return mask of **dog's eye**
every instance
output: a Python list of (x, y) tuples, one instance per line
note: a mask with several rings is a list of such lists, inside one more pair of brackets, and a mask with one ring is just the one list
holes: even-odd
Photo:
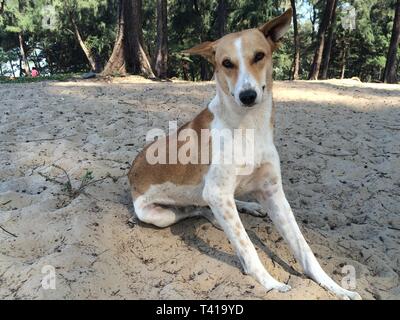
[(254, 61), (255, 63), (263, 59), (265, 55), (263, 52), (257, 52), (254, 57)]
[(234, 64), (228, 59), (224, 59), (226, 60), (223, 60), (222, 64), (224, 67), (229, 69), (234, 68)]

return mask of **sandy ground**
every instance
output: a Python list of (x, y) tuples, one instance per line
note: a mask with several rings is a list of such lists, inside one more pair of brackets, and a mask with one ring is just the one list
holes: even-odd
[[(15, 299), (146, 298), (166, 299), (336, 299), (302, 274), (299, 266), (269, 220), (242, 215), (245, 226), (265, 265), (272, 275), (294, 287), (289, 293), (266, 292), (250, 277), (242, 274), (242, 269), (224, 234), (202, 218), (189, 219), (169, 228), (158, 229), (140, 223), (135, 225), (127, 223), (133, 212), (126, 174), (133, 158), (144, 145), (146, 131), (153, 127), (168, 128), (168, 120), (178, 120), (179, 125), (190, 119), (204, 107), (213, 95), (213, 83), (158, 83), (131, 77), (110, 81), (91, 81), (49, 82), (19, 85), (0, 85), (0, 227), (0, 299)], [(366, 299), (400, 299), (400, 249), (400, 86), (369, 84), (348, 80), (321, 82), (276, 82), (274, 92), (277, 105), (276, 128), (276, 144), (281, 155), (284, 186), (301, 228), (325, 270), (338, 282), (342, 282), (344, 265), (354, 266), (357, 275), (356, 290)], [(71, 176), (73, 189), (77, 187), (86, 170), (91, 170), (96, 180), (108, 174), (112, 177), (92, 184), (76, 197), (69, 197), (62, 186), (50, 180), (66, 181), (64, 173), (51, 165), (61, 166)], [(56, 290), (44, 290), (41, 285), (46, 265), (54, 266), (56, 274)]]

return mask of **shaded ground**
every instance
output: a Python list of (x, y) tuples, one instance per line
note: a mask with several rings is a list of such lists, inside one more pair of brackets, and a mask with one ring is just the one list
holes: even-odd
[[(0, 299), (25, 298), (41, 299), (54, 298), (116, 298), (271, 299), (325, 299), (336, 298), (294, 270), (301, 271), (287, 247), (268, 220), (242, 215), (243, 221), (265, 265), (272, 275), (282, 281), (288, 281), (294, 289), (284, 294), (266, 291), (252, 279), (242, 274), (239, 262), (222, 231), (217, 230), (202, 218), (186, 220), (170, 228), (160, 230), (141, 224), (133, 226), (127, 223), (133, 211), (126, 175), (133, 158), (144, 145), (146, 130), (156, 127), (168, 129), (168, 120), (177, 120), (181, 124), (190, 119), (204, 107), (214, 94), (213, 83), (154, 83), (135, 77), (109, 81), (46, 82), (18, 85), (0, 85), (0, 226), (6, 230), (0, 229)], [(274, 92), (277, 105), (276, 128), (276, 143), (281, 155), (284, 186), (301, 228), (325, 270), (339, 283), (343, 277), (342, 266), (353, 265), (357, 273), (357, 291), (366, 299), (400, 298), (399, 276), (400, 272), (400, 87), (358, 83), (354, 81), (300, 82), (276, 82)], [(55, 164), (67, 170), (75, 189), (87, 169), (92, 170), (96, 180), (109, 174), (113, 177), (88, 186), (84, 193), (73, 199), (66, 195), (61, 185), (45, 180), (44, 175), (66, 182), (63, 172), (51, 165)], [(42, 267), (50, 264), (56, 269), (56, 290), (45, 290), (41, 288)]]

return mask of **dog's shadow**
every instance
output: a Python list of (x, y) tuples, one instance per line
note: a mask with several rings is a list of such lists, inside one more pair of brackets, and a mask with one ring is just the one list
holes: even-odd
[[(200, 252), (231, 266), (238, 268), (243, 272), (244, 272), (243, 268), (237, 256), (225, 252), (210, 245), (197, 235), (198, 229), (202, 228), (206, 231), (215, 228), (208, 220), (202, 217), (192, 217), (179, 222), (169, 227), (172, 234), (179, 236), (186, 245), (196, 249)], [(303, 275), (294, 269), (266, 246), (254, 231), (247, 229), (246, 230), (253, 244), (265, 252), (270, 257), (273, 262), (278, 264), (288, 273), (295, 276), (304, 277)], [(136, 223), (138, 227), (150, 228), (156, 230), (160, 230), (157, 227), (140, 222), (136, 218)], [(216, 229), (219, 231), (221, 237), (226, 237), (223, 231)], [(134, 214), (133, 208), (130, 208), (130, 213)], [(267, 222), (263, 221), (265, 223), (265, 227), (267, 227)]]
[[(238, 257), (211, 246), (198, 236), (196, 230), (206, 227), (205, 232), (215, 227), (203, 217), (199, 217), (193, 218), (186, 219), (170, 227), (171, 232), (175, 235), (179, 235), (186, 245), (196, 249), (202, 253), (229, 265), (239, 268), (244, 274), (244, 271)], [(303, 275), (297, 271), (268, 248), (254, 231), (246, 228), (246, 230), (253, 244), (260, 249), (264, 251), (273, 262), (278, 264), (288, 273), (296, 276), (303, 277)], [(219, 231), (221, 237), (226, 237), (223, 231), (216, 229)], [(266, 221), (264, 226), (267, 227)]]

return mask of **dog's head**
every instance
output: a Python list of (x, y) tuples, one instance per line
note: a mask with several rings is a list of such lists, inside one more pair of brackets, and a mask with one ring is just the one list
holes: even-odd
[(284, 14), (271, 20), (260, 27), (255, 29), (250, 29), (235, 33), (229, 34), (213, 42), (205, 42), (183, 52), (185, 53), (201, 55), (213, 64), (215, 69), (215, 77), (218, 84), (224, 94), (234, 100), (239, 107), (251, 107), (256, 105), (263, 101), (265, 91), (271, 91), (272, 87), (272, 53), (277, 47), (280, 40), (288, 30), (290, 26), (292, 15), (292, 9), (288, 9)]

